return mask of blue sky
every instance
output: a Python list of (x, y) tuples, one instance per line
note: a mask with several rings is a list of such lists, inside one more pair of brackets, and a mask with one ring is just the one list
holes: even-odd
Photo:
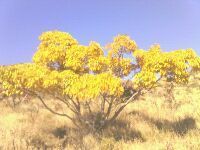
[(168, 51), (181, 48), (193, 48), (200, 54), (200, 0), (0, 0), (0, 65), (4, 65), (31, 61), (32, 56), (36, 50), (39, 43), (38, 37), (42, 32), (56, 29), (59, 30), (71, 33), (79, 42), (79, 43), (87, 45), (92, 39), (98, 42), (103, 46), (107, 43), (112, 41), (113, 36), (120, 34), (128, 34), (135, 40), (140, 48), (146, 49), (151, 45), (155, 43), (159, 43), (164, 51)]

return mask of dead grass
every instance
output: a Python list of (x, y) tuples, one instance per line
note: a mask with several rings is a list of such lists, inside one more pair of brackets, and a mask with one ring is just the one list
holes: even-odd
[[(69, 121), (61, 117), (53, 115), (43, 108), (41, 104), (35, 100), (32, 101), (27, 104), (18, 105), (14, 110), (7, 106), (5, 102), (0, 104), (1, 111), (0, 116), (0, 149), (13, 149), (17, 150), (30, 149), (75, 149), (91, 150), (89, 149), (106, 150), (111, 150), (109, 149), (120, 150), (122, 149), (127, 150), (137, 149), (146, 150), (175, 150), (200, 149), (200, 99), (200, 79), (197, 77), (191, 80), (188, 86), (176, 86), (174, 90), (175, 98), (174, 102), (168, 102), (166, 98), (166, 87), (159, 87), (142, 97), (137, 101), (129, 105), (120, 117), (110, 126), (101, 133), (89, 133), (82, 131), (78, 131), (71, 125)], [(65, 111), (60, 105), (58, 109)]]

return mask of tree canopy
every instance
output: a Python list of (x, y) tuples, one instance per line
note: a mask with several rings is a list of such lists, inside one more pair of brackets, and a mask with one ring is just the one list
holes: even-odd
[[(71, 96), (80, 97), (80, 99), (88, 99), (97, 97), (101, 94), (106, 94), (112, 96), (121, 96), (124, 90), (122, 84), (123, 77), (131, 75), (132, 70), (136, 72), (132, 79), (134, 87), (143, 88), (151, 87), (160, 77), (172, 80), (173, 82), (180, 83), (185, 83), (188, 81), (189, 73), (192, 71), (197, 71), (200, 67), (200, 59), (192, 49), (181, 50), (177, 50), (170, 52), (162, 52), (162, 51), (159, 45), (152, 45), (149, 50), (146, 51), (138, 48), (135, 41), (133, 41), (128, 35), (119, 35), (114, 38), (113, 42), (108, 45), (108, 55), (105, 55), (103, 49), (99, 43), (92, 41), (88, 46), (80, 45), (77, 40), (72, 37), (69, 33), (58, 31), (50, 31), (42, 34), (39, 38), (41, 42), (36, 53), (33, 57), (33, 63), (12, 65), (12, 66), (1, 67), (1, 80), (4, 91), (6, 95), (21, 94), (25, 92), (25, 90), (57, 92)], [(129, 56), (132, 55), (136, 60), (134, 63)]]

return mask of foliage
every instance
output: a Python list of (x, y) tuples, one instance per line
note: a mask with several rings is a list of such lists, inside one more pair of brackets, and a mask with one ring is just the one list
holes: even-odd
[[(81, 45), (68, 33), (57, 31), (50, 31), (42, 34), (39, 38), (41, 42), (36, 53), (33, 57), (33, 63), (21, 64), (6, 66), (2, 66), (0, 69), (0, 80), (2, 92), (5, 95), (9, 97), (22, 97), (26, 95), (30, 95), (39, 98), (46, 108), (53, 113), (58, 115), (65, 116), (70, 119), (78, 126), (81, 124), (88, 122), (87, 118), (84, 117), (87, 108), (90, 115), (98, 114), (93, 119), (89, 121), (89, 126), (93, 128), (100, 124), (100, 128), (104, 127), (115, 119), (125, 107), (128, 104), (142, 94), (143, 91), (153, 88), (160, 79), (163, 78), (173, 83), (187, 83), (191, 72), (199, 71), (200, 67), (200, 59), (192, 49), (178, 50), (163, 53), (159, 45), (154, 45), (147, 51), (139, 49), (134, 41), (128, 35), (119, 35), (113, 39), (115, 40), (107, 46), (108, 54), (104, 54), (103, 48), (97, 43), (93, 41), (87, 46)], [(76, 117), (71, 116), (57, 112), (49, 107), (46, 103), (43, 98), (46, 94), (50, 95), (64, 104), (74, 113)], [(93, 103), (100, 103), (99, 111), (92, 109)], [(131, 79), (129, 88), (127, 87), (125, 77)], [(128, 92), (130, 94), (124, 94)]]

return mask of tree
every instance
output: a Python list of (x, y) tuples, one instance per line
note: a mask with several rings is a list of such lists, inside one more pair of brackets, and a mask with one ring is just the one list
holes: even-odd
[[(157, 82), (161, 79), (165, 79), (169, 82), (175, 84), (187, 84), (191, 72), (200, 71), (200, 58), (192, 49), (180, 50), (176, 50), (169, 52), (162, 52), (160, 45), (153, 45), (146, 51), (138, 48), (135, 42), (128, 35), (119, 35), (115, 37), (112, 43), (107, 45), (108, 55), (104, 54), (103, 48), (96, 42), (92, 41), (88, 46), (80, 45), (77, 40), (72, 37), (69, 33), (58, 31), (50, 31), (42, 34), (39, 39), (41, 41), (37, 51), (33, 57), (33, 63), (22, 64), (18, 64), (10, 66), (2, 66), (0, 69), (0, 83), (3, 96), (19, 98), (28, 95), (38, 98), (49, 111), (57, 115), (64, 116), (71, 120), (78, 128), (86, 126), (94, 130), (101, 130), (114, 121), (126, 106), (131, 102), (137, 99), (142, 94), (155, 87)], [(60, 102), (68, 108), (74, 115), (67, 114), (58, 112), (46, 104), (45, 95), (53, 96), (55, 102)]]

